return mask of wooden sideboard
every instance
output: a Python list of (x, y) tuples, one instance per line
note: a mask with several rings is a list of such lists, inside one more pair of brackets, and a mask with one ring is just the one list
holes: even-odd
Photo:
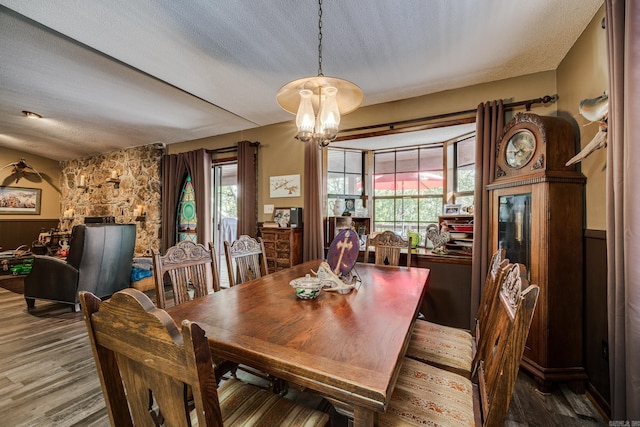
[(303, 249), (302, 245), (303, 239), (303, 228), (283, 228), (261, 227), (260, 232), (265, 248), (265, 256), (269, 273), (288, 268), (301, 263), (303, 256)]

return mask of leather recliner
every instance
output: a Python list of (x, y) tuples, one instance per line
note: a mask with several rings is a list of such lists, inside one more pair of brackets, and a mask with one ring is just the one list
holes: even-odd
[(101, 298), (109, 297), (114, 293), (130, 286), (130, 280), (136, 236), (136, 224), (81, 224), (73, 227), (68, 257), (66, 261), (50, 256), (35, 256), (32, 271), (25, 277), (24, 294), (28, 309), (35, 308), (35, 299), (47, 300), (71, 305), (74, 312), (79, 310), (78, 292), (83, 290), (88, 291)]

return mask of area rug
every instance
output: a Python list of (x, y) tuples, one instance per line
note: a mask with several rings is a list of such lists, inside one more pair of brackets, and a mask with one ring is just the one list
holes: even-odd
[(24, 276), (0, 275), (0, 287), (1, 287), (15, 293), (20, 294), (24, 294)]

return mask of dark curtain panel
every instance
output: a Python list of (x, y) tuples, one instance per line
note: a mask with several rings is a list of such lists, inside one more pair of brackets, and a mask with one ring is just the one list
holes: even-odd
[(491, 251), (489, 247), (490, 228), (489, 207), (491, 202), (486, 186), (493, 181), (495, 170), (495, 157), (497, 140), (504, 127), (504, 109), (502, 99), (481, 104), (477, 107), (476, 126), (476, 154), (475, 158), (476, 172), (474, 212), (474, 230), (472, 268), (471, 299), (471, 322), (470, 327), (473, 332), (482, 289), (489, 266)]
[(242, 235), (257, 236), (257, 153), (259, 143), (253, 143), (249, 141), (242, 141), (238, 143), (238, 166), (237, 177), (238, 199), (237, 203), (238, 213), (238, 226), (237, 230), (238, 236)]
[(609, 361), (611, 396), (611, 420), (632, 422), (640, 420), (640, 266), (637, 262), (640, 258), (640, 201), (636, 188), (640, 182), (640, 146), (637, 134), (640, 123), (640, 14), (640, 3), (635, 0), (605, 0), (610, 85), (607, 154), (606, 194), (607, 212), (606, 226), (607, 242), (607, 296)]
[(322, 175), (321, 152), (315, 143), (305, 143), (304, 188), (303, 231), (303, 260), (306, 261), (317, 259), (324, 259), (322, 212)]
[(211, 159), (205, 148), (190, 152), (168, 155), (164, 155), (162, 159), (162, 204), (161, 215), (162, 238), (161, 247), (163, 252), (176, 243), (176, 212), (181, 193), (182, 186), (187, 175), (191, 176), (195, 193), (197, 225), (197, 237), (198, 243), (206, 244), (212, 239), (211, 218)]

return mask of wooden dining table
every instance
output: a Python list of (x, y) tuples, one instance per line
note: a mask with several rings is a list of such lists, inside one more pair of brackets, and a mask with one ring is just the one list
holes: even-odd
[(317, 270), (321, 260), (308, 262), (166, 309), (177, 324), (187, 319), (200, 325), (205, 331), (212, 353), (226, 359), (253, 367), (291, 383), (314, 391), (330, 400), (353, 410), (354, 426), (374, 426), (377, 413), (384, 412), (389, 402), (410, 337), (413, 325), (429, 280), (429, 270), (421, 268), (389, 267), (358, 263), (353, 270), (361, 279), (358, 288), (345, 295), (323, 290), (314, 300), (299, 300), (289, 282)]

